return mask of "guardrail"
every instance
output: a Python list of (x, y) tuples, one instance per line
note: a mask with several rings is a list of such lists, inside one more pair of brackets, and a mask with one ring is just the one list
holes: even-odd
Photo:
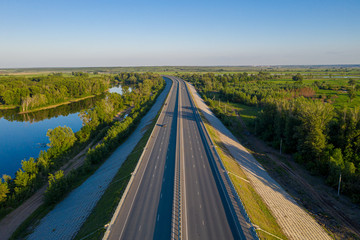
[[(213, 160), (215, 172), (217, 173), (220, 185), (221, 186), (230, 209), (234, 210), (234, 206), (232, 206), (231, 201), (227, 193), (225, 184), (222, 180), (220, 171), (217, 167), (215, 158), (217, 158), (225, 177), (227, 182), (230, 187), (232, 195), (234, 196), (242, 215), (246, 221), (250, 226), (250, 231), (254, 239), (259, 239), (257, 235), (256, 230), (251, 221), (249, 217), (234, 186), (218, 153), (212, 140), (202, 120), (199, 112), (195, 104), (191, 94), (188, 86), (185, 80), (186, 89), (195, 113), (196, 121), (201, 131), (200, 132), (206, 143), (208, 143), (206, 147), (209, 153), (211, 160)], [(232, 211), (232, 215), (235, 221), (235, 224), (239, 233), (239, 236), (243, 236), (240, 234), (242, 233), (240, 224), (237, 216), (234, 216), (234, 211)]]
[[(163, 107), (160, 109), (160, 113), (154, 126), (147, 142), (140, 157), (136, 166), (129, 181), (125, 190), (117, 207), (110, 222), (104, 235), (103, 240), (109, 239), (108, 238), (111, 231), (111, 227), (112, 227), (118, 215), (125, 200), (129, 190), (132, 184), (139, 167), (141, 164), (144, 155), (146, 150), (148, 147), (149, 143), (150, 143), (157, 125), (160, 121), (161, 115), (163, 112), (164, 108)], [(167, 103), (169, 102), (170, 92), (172, 91), (174, 84), (174, 82), (171, 78), (172, 84), (172, 85), (164, 102)], [(166, 105), (167, 107), (165, 108), (168, 108), (168, 104)]]

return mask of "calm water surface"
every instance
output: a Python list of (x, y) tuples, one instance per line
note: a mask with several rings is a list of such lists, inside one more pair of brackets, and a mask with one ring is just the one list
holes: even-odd
[(46, 135), (48, 129), (53, 129), (59, 126), (65, 126), (71, 127), (74, 132), (81, 130), (82, 122), (77, 113), (73, 113), (66, 116), (60, 116), (36, 122), (32, 122), (9, 121), (3, 118), (0, 119), (0, 174), (7, 174), (13, 177), (15, 172), (21, 167), (21, 160), (31, 157), (37, 157), (40, 151), (46, 149), (43, 145), (50, 142), (49, 141)]
[[(21, 166), (21, 161), (32, 157), (36, 158), (41, 150), (46, 150), (46, 145), (49, 141), (46, 135), (48, 129), (53, 129), (59, 126), (68, 126), (75, 132), (79, 131), (82, 125), (82, 122), (78, 114), (81, 110), (91, 108), (95, 106), (96, 102), (103, 98), (106, 95), (101, 95), (96, 97), (50, 109), (35, 112), (26, 114), (19, 114), (14, 110), (0, 110), (0, 178), (4, 173), (14, 177), (16, 172)], [(109, 92), (123, 93), (121, 86), (110, 88)], [(131, 89), (124, 89), (124, 91), (131, 91)]]

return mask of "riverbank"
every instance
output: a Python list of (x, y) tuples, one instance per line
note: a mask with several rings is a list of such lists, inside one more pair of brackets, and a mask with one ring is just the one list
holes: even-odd
[[(32, 109), (27, 111), (20, 111), (19, 114), (24, 114), (39, 111), (54, 108), (64, 105), (66, 105), (72, 103), (81, 101), (87, 99), (92, 98), (99, 95), (103, 94), (104, 92), (101, 93), (92, 95), (90, 95), (85, 97), (72, 99), (65, 102), (60, 103), (52, 105), (46, 106), (39, 108)], [(107, 89), (105, 92), (108, 91)], [(15, 108), (17, 108), (16, 106)]]
[[(146, 101), (143, 107), (138, 109), (133, 109), (130, 115), (130, 117), (126, 118), (124, 113), (128, 112), (131, 107), (123, 111), (121, 115), (124, 119), (114, 119), (114, 121), (111, 128), (107, 127), (106, 129), (106, 133), (100, 133), (97, 135), (102, 137), (96, 139), (92, 138), (92, 143), (89, 142), (88, 146), (71, 161), (67, 163), (68, 168), (61, 168), (64, 172), (65, 178), (69, 186), (69, 189), (62, 190), (62, 197), (65, 197), (72, 189), (76, 189), (94, 173), (99, 167), (103, 165), (103, 161), (108, 157), (104, 156), (114, 151), (111, 148), (117, 147), (114, 146), (132, 137), (128, 135), (133, 132), (134, 128), (142, 118), (143, 115), (156, 100), (157, 102), (157, 95), (164, 91), (165, 85), (160, 88), (157, 88), (157, 92), (154, 97), (150, 98), (151, 102)], [(37, 195), (41, 198), (36, 200), (41, 205), (34, 213), (34, 207), (30, 213), (26, 213), (23, 217), (19, 218), (20, 214), (13, 214), (18, 221), (16, 225), (10, 218), (6, 222), (9, 227), (5, 227), (5, 218), (0, 225), (0, 232), (8, 234), (8, 238), (14, 230), (21, 224), (21, 225), (14, 236), (25, 234), (27, 230), (31, 231), (34, 226), (33, 224), (39, 223), (40, 219), (46, 215), (56, 204), (51, 204), (51, 208), (47, 207), (49, 205), (44, 204), (43, 195), (44, 192)], [(110, 142), (109, 136), (110, 128), (112, 133), (119, 132), (121, 137), (120, 141), (115, 141)], [(105, 144), (108, 147), (106, 153), (98, 156), (96, 159), (90, 156), (94, 156), (94, 151), (98, 154), (100, 154), (99, 149), (103, 148)], [(88, 154), (90, 148), (93, 149), (91, 154)], [(29, 201), (29, 205), (33, 205), (34, 203)], [(130, 126), (129, 122), (134, 122)], [(20, 223), (25, 220), (26, 221), (22, 224)], [(28, 219), (25, 215), (30, 216)], [(69, 169), (73, 169), (73, 171), (69, 171)], [(61, 200), (59, 196), (59, 201)]]
[[(68, 100), (67, 101), (56, 104), (46, 106), (38, 108), (36, 108), (26, 111), (19, 111), (18, 114), (23, 114), (35, 112), (43, 110), (55, 108), (60, 106), (69, 104), (91, 98), (95, 97), (108, 91), (110, 90), (105, 90), (107, 91), (97, 94), (95, 94), (79, 98), (76, 98)], [(6, 105), (0, 105), (0, 110), (21, 109), (20, 108), (20, 106)]]
[(0, 105), (0, 110), (4, 110), (15, 109), (19, 107), (17, 106), (12, 106), (4, 105)]
[(79, 186), (75, 189), (64, 199), (49, 213), (41, 220), (38, 223), (32, 234), (27, 238), (32, 239), (71, 239), (74, 234), (78, 231), (83, 223), (91, 212), (113, 178), (128, 156), (145, 133), (146, 127), (154, 119), (162, 105), (168, 92), (170, 87), (167, 80), (165, 88), (157, 98), (153, 105), (141, 119), (137, 126), (121, 145), (116, 148), (107, 159), (96, 171)]

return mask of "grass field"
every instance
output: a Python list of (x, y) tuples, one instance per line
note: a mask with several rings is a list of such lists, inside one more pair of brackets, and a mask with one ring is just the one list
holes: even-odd
[(126, 67), (85, 67), (63, 68), (30, 68), (8, 69), (0, 69), (0, 75), (13, 74), (19, 75), (26, 74), (36, 74), (41, 73), (46, 74), (54, 72), (62, 72), (67, 73), (83, 71), (84, 72), (114, 73), (125, 72), (156, 72), (165, 73), (188, 72), (205, 73), (210, 72), (223, 74), (228, 73), (242, 72), (255, 73), (262, 71), (266, 71), (275, 74), (292, 75), (295, 73), (300, 72), (304, 74), (310, 74), (314, 76), (320, 75), (325, 76), (325, 75), (338, 76), (360, 74), (360, 65), (311, 65), (313, 66), (305, 65), (297, 65), (257, 66), (253, 66), (247, 65), (249, 66), (148, 66)]

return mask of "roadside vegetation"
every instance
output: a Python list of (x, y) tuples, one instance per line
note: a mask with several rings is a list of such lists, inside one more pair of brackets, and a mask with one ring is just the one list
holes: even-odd
[[(39, 189), (47, 183), (48, 185), (45, 195), (45, 204), (49, 205), (53, 205), (62, 199), (66, 194), (92, 174), (120, 143), (121, 144), (137, 125), (141, 118), (150, 108), (164, 87), (164, 80), (157, 74), (125, 74), (113, 76), (111, 80), (115, 83), (130, 84), (135, 88), (130, 92), (125, 90), (124, 94), (120, 95), (116, 93), (107, 93), (107, 97), (97, 103), (94, 108), (82, 111), (79, 114), (83, 122), (83, 127), (77, 133), (73, 133), (71, 129), (65, 126), (60, 126), (54, 129), (49, 129), (47, 135), (50, 141), (49, 147), (47, 151), (41, 151), (38, 158), (32, 158), (22, 161), (22, 167), (17, 172), (14, 179), (7, 175), (3, 175), (0, 181), (0, 218), (2, 218), (30, 197), (35, 191)], [(84, 164), (80, 167), (66, 174), (60, 169), (67, 162), (92, 142), (100, 142), (87, 152)], [(115, 115), (120, 112), (124, 112), (127, 108), (130, 114), (121, 121), (114, 120)]]
[[(360, 81), (352, 79), (345, 81), (336, 80), (337, 84), (342, 81), (345, 85), (337, 86), (330, 84), (332, 91), (346, 91), (349, 101), (341, 103), (341, 107), (334, 106), (335, 102), (316, 93), (329, 85), (317, 82), (312, 75), (303, 75), (299, 73), (293, 73), (291, 77), (267, 72), (260, 72), (256, 74), (241, 73), (233, 74), (179, 74), (179, 77), (192, 83), (202, 95), (204, 99), (218, 117), (235, 132), (241, 131), (242, 126), (236, 122), (236, 104), (241, 104), (251, 108), (260, 110), (255, 118), (251, 118), (247, 120), (253, 132), (278, 150), (281, 146), (283, 152), (292, 154), (297, 161), (305, 166), (314, 174), (323, 176), (329, 185), (337, 189), (340, 173), (342, 178), (341, 193), (347, 195), (355, 202), (360, 203), (360, 112), (357, 106), (352, 107), (351, 103), (359, 99)], [(230, 109), (218, 104), (218, 101), (229, 103)]]

